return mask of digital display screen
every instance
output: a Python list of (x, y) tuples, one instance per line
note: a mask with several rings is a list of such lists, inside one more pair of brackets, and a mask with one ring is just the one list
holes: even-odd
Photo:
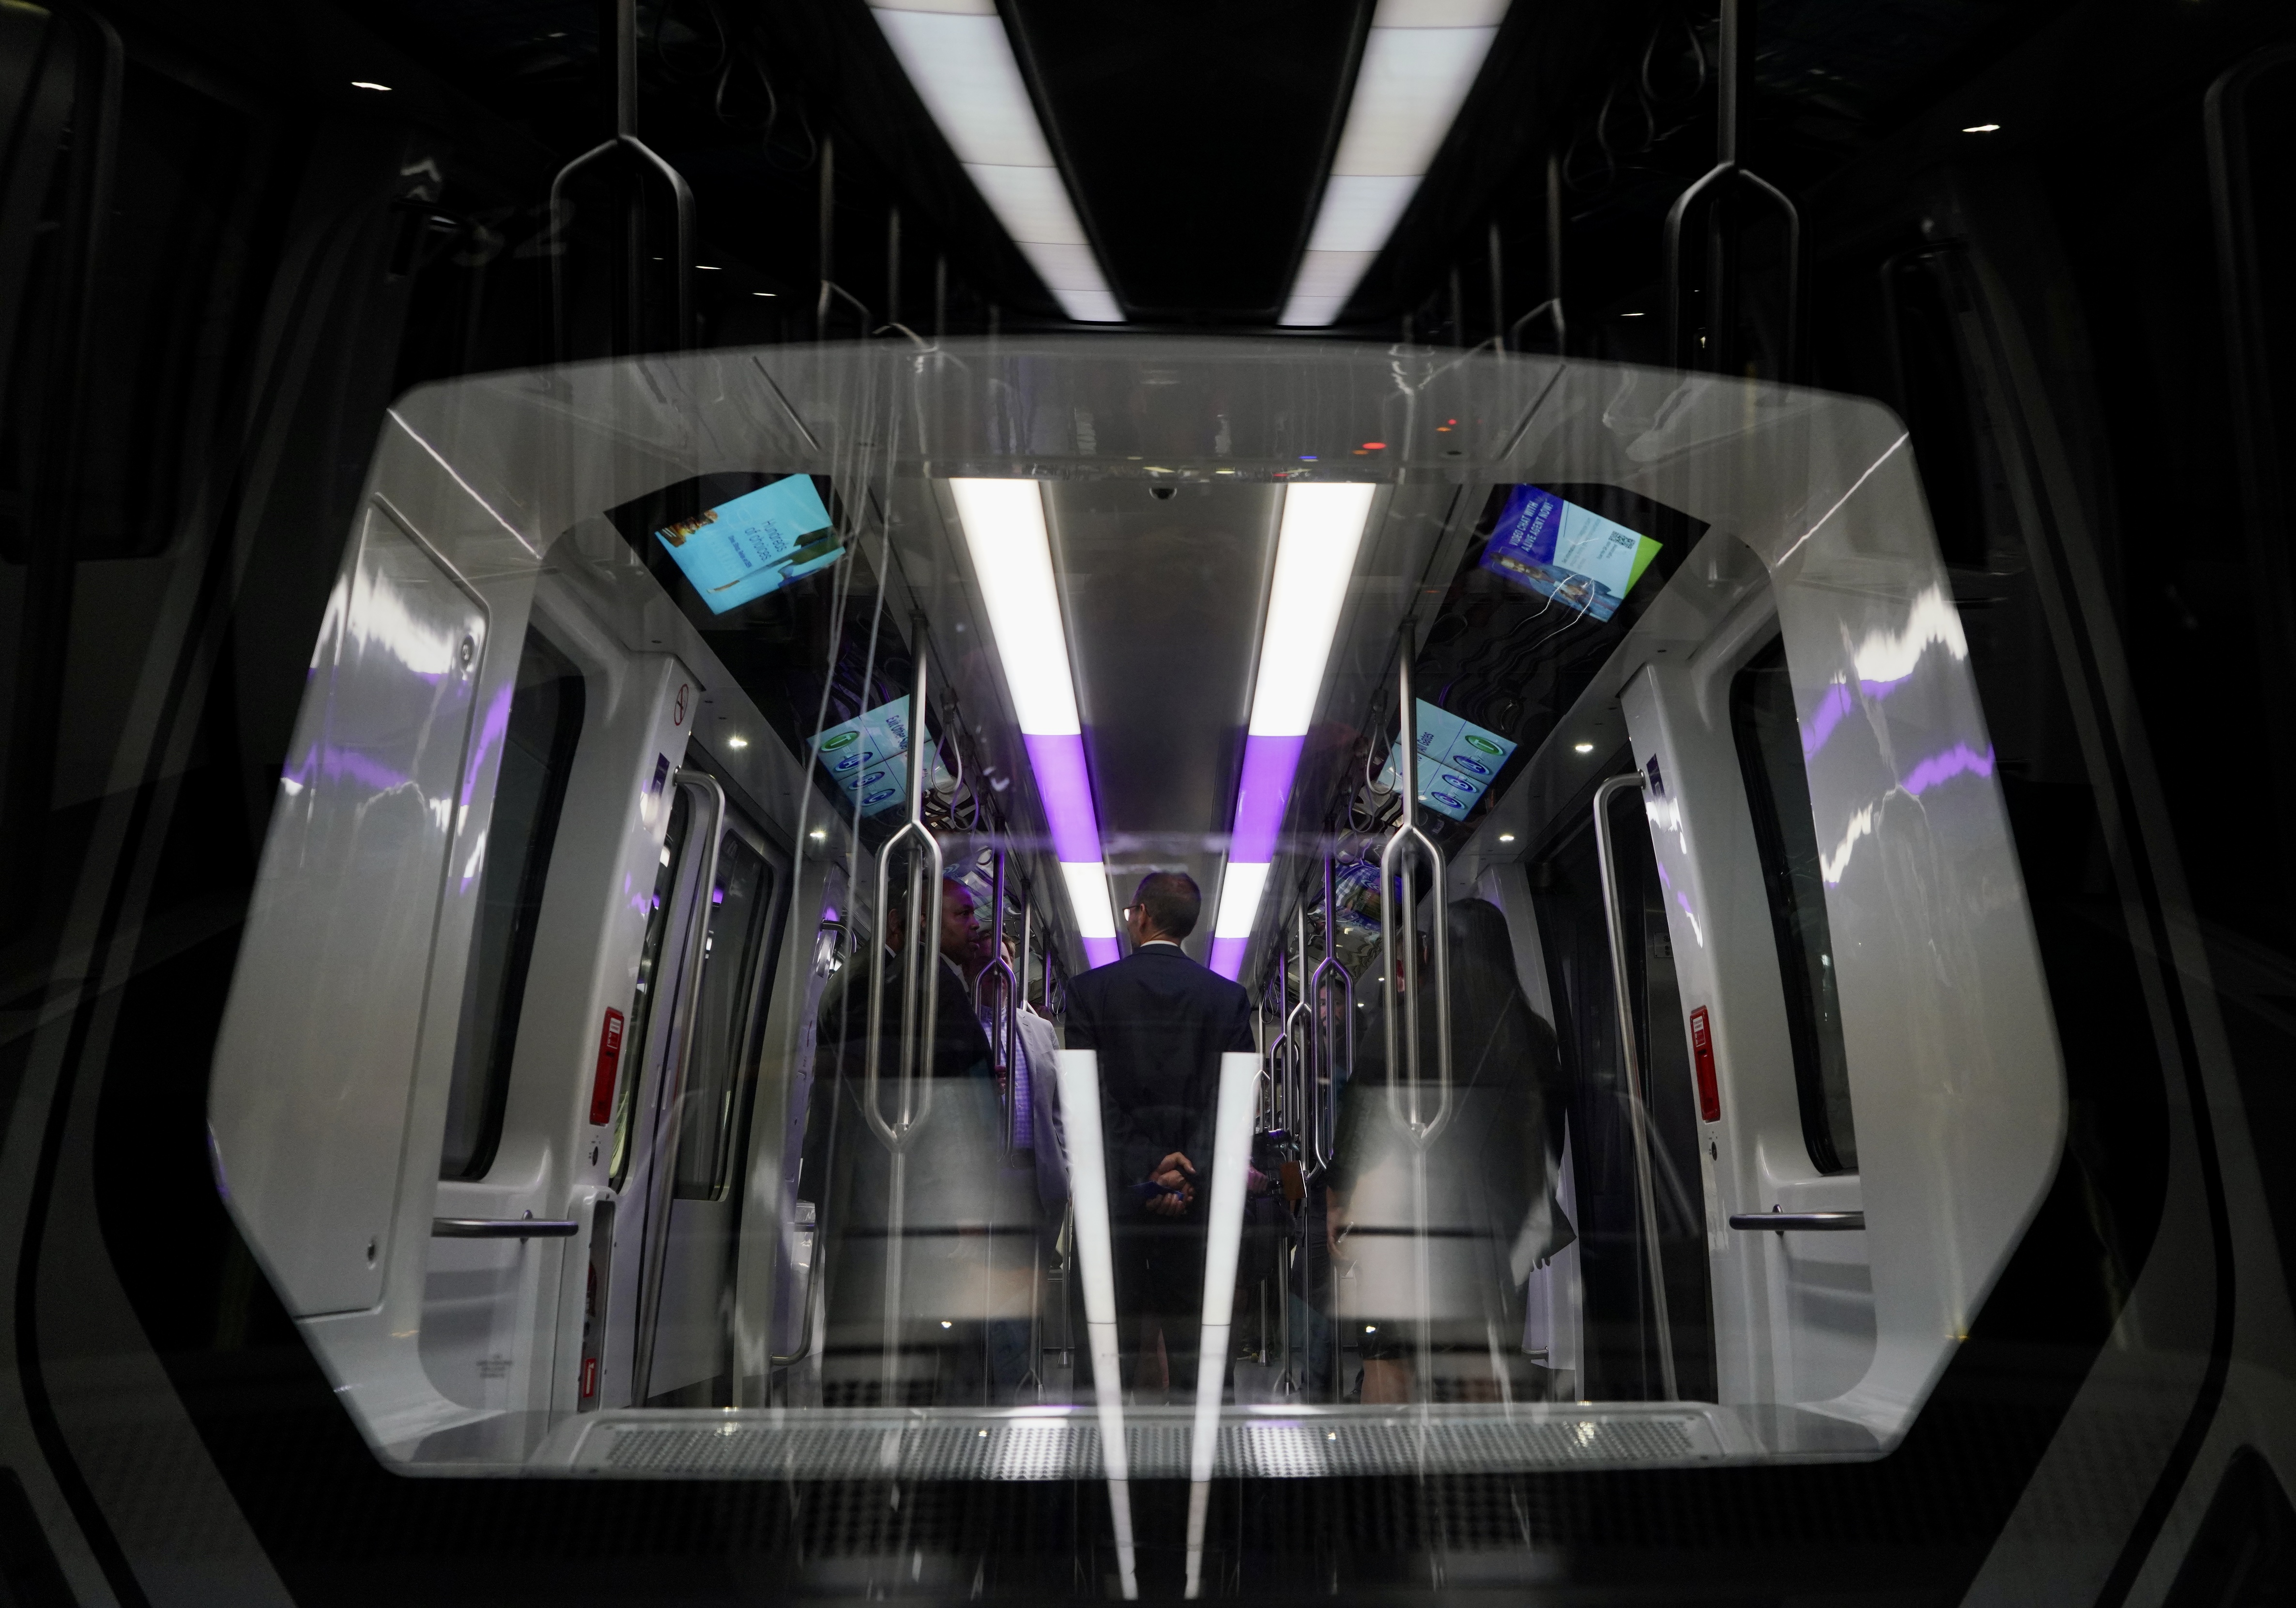
[[(814, 744), (821, 764), (843, 792), (849, 804), (857, 804), (862, 816), (872, 816), (905, 802), (910, 734), (909, 699), (906, 694), (821, 732)], [(953, 779), (935, 752), (929, 787)]]
[(677, 521), (655, 531), (655, 536), (713, 613), (723, 613), (834, 563), (843, 551), (831, 528), (831, 516), (809, 474), (790, 475), (685, 520)]
[[(1453, 820), (1464, 822), (1494, 782), (1518, 744), (1423, 700), (1416, 700), (1418, 802)], [(1396, 785), (1396, 759), (1391, 752), (1378, 782), (1382, 790)]]
[(1480, 567), (1598, 620), (1609, 620), (1661, 547), (1659, 542), (1535, 486), (1521, 485), (1510, 494), (1480, 561)]

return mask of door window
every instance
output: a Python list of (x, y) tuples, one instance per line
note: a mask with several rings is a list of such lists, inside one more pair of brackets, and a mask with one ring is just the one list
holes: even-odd
[(634, 1111), (656, 997), (672, 975), (663, 971), (665, 940), (691, 815), (688, 792), (682, 787), (673, 790), (675, 796), (651, 900), (622, 1059), (621, 1088), (617, 1099), (613, 1147), (610, 1172), (611, 1185), (618, 1191), (624, 1187), (631, 1159)]
[(503, 743), (498, 784), (488, 835), (441, 1155), (440, 1177), (452, 1179), (481, 1178), (490, 1167), (499, 1143), (528, 970), (559, 818), (582, 722), (585, 686), (579, 671), (541, 636), (529, 630), (523, 644)]
[(1808, 1156), (1820, 1173), (1854, 1171), (1857, 1161), (1839, 999), (1820, 860), (1798, 722), (1781, 639), (1754, 657), (1735, 675), (1731, 692), (1732, 724), (1746, 783), (1784, 988), (1801, 1123)]

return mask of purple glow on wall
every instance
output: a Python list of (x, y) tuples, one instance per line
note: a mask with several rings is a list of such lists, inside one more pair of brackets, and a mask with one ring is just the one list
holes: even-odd
[(1996, 758), (1990, 746), (1980, 755), (1963, 742), (1942, 753), (1920, 760), (1901, 783), (1905, 792), (1917, 797), (1929, 789), (1962, 774), (1991, 776)]
[(1810, 759), (1823, 747), (1842, 718), (1851, 712), (1854, 704), (1847, 686), (1838, 682), (1829, 686), (1811, 717), (1803, 736), (1804, 760)]
[(1244, 937), (1214, 937), (1210, 950), (1210, 969), (1232, 981), (1238, 978), (1246, 956), (1250, 939)]
[(1057, 859), (1072, 863), (1093, 863), (1103, 857), (1081, 737), (1077, 734), (1053, 736), (1029, 734), (1024, 737), (1038, 790), (1046, 809)]
[(1248, 735), (1233, 822), (1230, 859), (1238, 863), (1259, 864), (1273, 861), (1276, 840), (1287, 808), (1289, 793), (1306, 739), (1301, 735)]
[(1111, 937), (1104, 938), (1086, 936), (1082, 941), (1089, 965), (1095, 968), (1113, 964), (1121, 957), (1119, 939)]

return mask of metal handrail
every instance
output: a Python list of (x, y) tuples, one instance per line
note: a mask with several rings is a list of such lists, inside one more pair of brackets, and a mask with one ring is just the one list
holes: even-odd
[(1308, 961), (1306, 937), (1306, 906), (1304, 894), (1294, 913), (1295, 939), (1298, 947), (1300, 983), (1299, 1002), (1286, 1013), (1285, 1032), (1292, 1044), (1292, 1060), (1288, 1070), (1291, 1080), (1286, 1091), (1283, 1126), (1293, 1155), (1305, 1159), (1300, 1148), (1311, 1084), (1315, 1072), (1316, 1046), (1311, 997), (1308, 986)]
[(1775, 1210), (1770, 1213), (1732, 1214), (1728, 1219), (1730, 1229), (1746, 1231), (1783, 1231), (1792, 1230), (1834, 1231), (1864, 1231), (1866, 1225), (1863, 1210), (1822, 1211), (1786, 1213)]
[(1018, 984), (1013, 966), (1003, 957), (1003, 928), (1005, 882), (1005, 850), (1001, 845), (993, 850), (991, 927), (995, 940), (991, 959), (973, 981), (971, 1002), (976, 1017), (983, 1013), (984, 986), (996, 982), (994, 1023), (988, 1028), (993, 1071), (999, 1082), (1004, 1109), (1003, 1145), (1007, 1153), (1016, 1147), (1019, 1103), (1013, 1047), (1016, 1041)]
[[(1352, 1077), (1354, 1039), (1348, 1013), (1353, 1006), (1354, 978), (1336, 954), (1335, 879), (1332, 857), (1328, 851), (1324, 857), (1325, 955), (1310, 974), (1308, 986), (1317, 1008), (1312, 1020), (1317, 1066), (1309, 1079), (1306, 1158), (1313, 1172), (1321, 1173), (1334, 1161), (1338, 1094), (1343, 1079), (1339, 1065), (1344, 1059), (1348, 1079)], [(1337, 979), (1336, 990), (1326, 978)]]
[(1660, 1258), (1645, 1076), (1636, 1041), (1625, 923), (1617, 889), (1617, 857), (1609, 818), (1610, 801), (1622, 792), (1643, 789), (1645, 779), (1639, 771), (1607, 779), (1596, 788), (1592, 806), (1611, 964), (1620, 1052), (1628, 1091), (1631, 1136), (1636, 1157), (1638, 1211), (1644, 1246), (1647, 1283), (1658, 1331), (1661, 1378), (1668, 1399), (1678, 1399), (1669, 1314)]
[(646, 1401), (665, 1270), (663, 1267), (682, 1129), (683, 1105), (705, 959), (711, 898), (727, 802), (722, 786), (709, 773), (682, 767), (672, 775), (672, 784), (701, 794), (712, 810), (701, 847), (678, 994), (672, 1015), (672, 1046), (660, 1098), (657, 1102), (647, 1189), (647, 1208), (640, 1274), (638, 1330), (634, 1358), (634, 1405)]
[[(903, 1019), (897, 1079), (898, 1116), (889, 1121), (879, 1107), (886, 951), (882, 942), (873, 949), (865, 1062), (863, 1115), (891, 1155), (883, 1293), (883, 1372), (889, 1393), (897, 1374), (905, 1228), (906, 1150), (931, 1111), (940, 963), (939, 891), (946, 864), (938, 840), (923, 822), (922, 803), (930, 765), (928, 734), (931, 657), (926, 621), (921, 612), (911, 617), (914, 675), (911, 697), (907, 818), (879, 850), (875, 887), (878, 931), (888, 936), (889, 871), (896, 849), (913, 833), (922, 849), (911, 857), (902, 943)], [(917, 874), (929, 865), (930, 878)]]
[[(1664, 291), (1667, 304), (1669, 361), (1678, 369), (1690, 367), (1682, 342), (1687, 331), (1682, 316), (1680, 262), (1682, 226), (1693, 201), (1711, 187), (1734, 184), (1750, 188), (1784, 212), (1788, 229), (1785, 379), (1791, 381), (1799, 371), (1801, 225), (1798, 209), (1781, 190), (1743, 166), (1740, 157), (1738, 135), (1750, 48), (1742, 10), (1748, 0), (1723, 0), (1718, 102), (1718, 160), (1716, 166), (1679, 194), (1667, 214), (1663, 234)], [(1726, 311), (1718, 302), (1709, 312), (1718, 332)]]
[[(938, 898), (946, 863), (939, 841), (922, 820), (922, 800), (927, 767), (925, 734), (930, 660), (922, 618), (915, 622), (914, 680), (912, 694), (907, 818), (878, 851), (875, 884), (877, 931), (889, 937), (890, 870), (897, 848), (913, 835), (922, 847), (908, 873), (910, 891), (902, 940), (903, 1024), (898, 1078), (898, 1115), (889, 1121), (879, 1104), (883, 1023), (886, 947), (881, 941), (873, 954), (867, 1033), (864, 1062), (863, 1114), (882, 1144), (899, 1155), (931, 1112), (932, 1087), (931, 1057), (938, 1006), (940, 947)], [(930, 865), (933, 874), (920, 886), (919, 865)], [(916, 943), (921, 918), (925, 941)]]
[[(676, 349), (685, 349), (694, 338), (692, 315), (694, 219), (693, 195), (681, 175), (635, 134), (636, 95), (635, 0), (616, 0), (616, 133), (612, 137), (567, 162), (554, 177), (549, 193), (550, 236), (553, 246), (551, 270), (551, 336), (557, 357), (564, 359), (564, 253), (562, 199), (565, 184), (574, 174), (619, 151), (632, 154), (658, 172), (669, 185), (676, 216)], [(638, 332), (634, 327), (629, 333), (635, 349)]]
[[(1383, 1022), (1387, 1056), (1387, 1099), (1390, 1115), (1423, 1153), (1448, 1122), (1453, 1104), (1450, 1006), (1447, 991), (1447, 888), (1444, 857), (1415, 821), (1417, 739), (1411, 662), (1413, 645), (1407, 624), (1399, 652), (1398, 818), (1380, 857), (1382, 901), (1388, 905), (1382, 922)], [(1421, 988), (1406, 989), (1401, 995), (1406, 1041), (1400, 1054), (1398, 1044), (1398, 930), (1403, 930), (1406, 946), (1414, 929), (1416, 899), (1410, 871), (1403, 854), (1415, 840), (1427, 860), (1436, 916), (1431, 924), (1431, 979), (1436, 1016), (1437, 1111), (1431, 1118), (1423, 1115), (1419, 1032)], [(1407, 1065), (1410, 1092), (1406, 1100), (1401, 1094), (1398, 1072)], [(1399, 879), (1403, 890), (1399, 900), (1394, 895)]]

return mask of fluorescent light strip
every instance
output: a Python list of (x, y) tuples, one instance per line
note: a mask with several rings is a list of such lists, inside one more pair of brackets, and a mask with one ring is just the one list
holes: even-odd
[(1029, 479), (967, 479), (948, 481), (972, 567), (1088, 961), (1094, 967), (1113, 963), (1120, 954), (1073, 688), (1073, 679), (1050, 552), (1041, 486)]
[(1080, 731), (1039, 483), (1027, 479), (952, 479), (949, 482), (1022, 733), (1032, 735), (1070, 736)]
[(1311, 725), (1376, 488), (1370, 483), (1300, 483), (1286, 488), (1267, 622), (1263, 629), (1252, 706), (1212, 948), (1210, 969), (1232, 979), (1240, 974), (1307, 734)]
[(1507, 0), (1380, 0), (1359, 65), (1346, 123), (1311, 234), (1280, 322), (1286, 325), (1323, 325), (1333, 322), (1391, 234), (1425, 175), (1477, 77), (1506, 10)]
[(1124, 316), (1091, 249), (1047, 143), (993, 0), (903, 0), (870, 6), (904, 70), (975, 186), (1070, 318), (1081, 322), (1122, 323)]

